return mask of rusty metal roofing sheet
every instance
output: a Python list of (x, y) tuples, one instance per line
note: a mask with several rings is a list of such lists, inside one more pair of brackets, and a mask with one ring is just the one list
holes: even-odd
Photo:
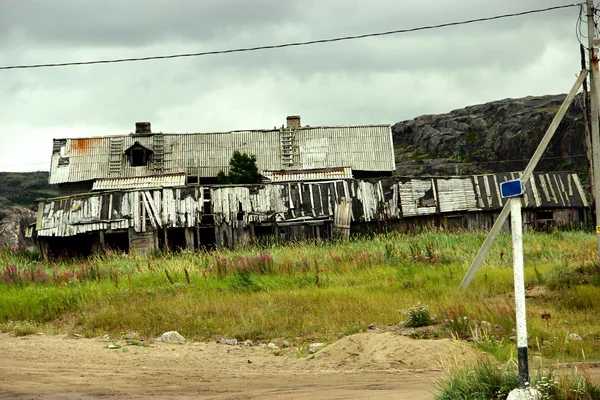
[(92, 191), (109, 190), (141, 189), (148, 188), (168, 187), (185, 186), (185, 174), (167, 174), (167, 175), (135, 177), (127, 178), (109, 178), (96, 180), (93, 185)]
[[(54, 184), (108, 178), (125, 178), (156, 175), (157, 167), (163, 173), (182, 173), (204, 177), (215, 177), (220, 169), (227, 174), (229, 170), (229, 161), (235, 150), (255, 155), (259, 172), (288, 169), (297, 170), (348, 167), (354, 170), (379, 171), (394, 171), (395, 165), (390, 125), (369, 126), (339, 127), (303, 127), (294, 131), (288, 148), (284, 149), (289, 131), (284, 129), (188, 134), (156, 134), (144, 136), (127, 135), (74, 139), (55, 139), (52, 153), (49, 183)], [(154, 150), (154, 158), (147, 166), (131, 166), (124, 152), (137, 141), (146, 148)], [(283, 160), (286, 150), (293, 161), (291, 165)], [(157, 157), (157, 143), (160, 143), (161, 161)]]

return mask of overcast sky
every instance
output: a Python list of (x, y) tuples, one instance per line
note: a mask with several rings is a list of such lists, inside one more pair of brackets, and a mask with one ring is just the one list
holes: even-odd
[[(301, 115), (303, 125), (391, 124), (426, 114), (444, 113), (462, 107), (509, 97), (568, 93), (580, 69), (579, 46), (575, 30), (580, 8), (570, 8), (542, 13), (433, 30), (302, 47), (202, 57), (114, 64), (13, 70), (0, 70), (0, 171), (49, 170), (52, 138), (129, 134), (137, 121), (150, 121), (154, 132), (179, 133), (272, 128), (284, 124), (286, 115)], [(515, 12), (570, 3), (566, 0), (434, 0), (117, 0), (0, 0), (0, 66), (149, 56), (228, 49), (410, 28)]]

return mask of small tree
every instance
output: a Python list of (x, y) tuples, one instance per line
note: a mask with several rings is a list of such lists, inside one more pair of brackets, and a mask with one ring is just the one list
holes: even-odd
[(217, 183), (220, 184), (230, 184), (231, 182), (229, 177), (221, 170), (220, 169), (217, 175)]
[(245, 153), (241, 153), (236, 150), (229, 162), (230, 168), (230, 172), (229, 176), (226, 176), (223, 171), (219, 171), (217, 178), (217, 182), (223, 184), (249, 184), (260, 183), (260, 175), (258, 172), (258, 168), (256, 164), (256, 157), (253, 155), (249, 155)]

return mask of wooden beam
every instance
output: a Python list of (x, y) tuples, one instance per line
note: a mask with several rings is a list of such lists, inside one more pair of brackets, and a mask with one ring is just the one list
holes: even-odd
[[(571, 90), (568, 94), (551, 123), (523, 173), (521, 179), (524, 185), (526, 185), (549, 143), (583, 82), (587, 75), (587, 70), (582, 70)], [(510, 212), (510, 201), (506, 201), (500, 214), (494, 223), (485, 241), (476, 256), (468, 271), (460, 285), (461, 288), (466, 289), (470, 284), (473, 278), (483, 262), (494, 241), (500, 232)]]
[(143, 220), (142, 224), (143, 228), (143, 231), (145, 231), (145, 221), (146, 213), (149, 218), (152, 226), (155, 230), (157, 229), (157, 225), (150, 206), (148, 200), (146, 199), (145, 192), (141, 192), (141, 196), (143, 201), (144, 207)]
[(141, 192), (145, 197), (150, 208), (149, 216), (150, 215), (154, 217), (152, 218), (156, 221), (155, 222), (158, 227), (162, 227), (162, 223), (158, 210), (157, 210), (153, 199), (148, 191)]

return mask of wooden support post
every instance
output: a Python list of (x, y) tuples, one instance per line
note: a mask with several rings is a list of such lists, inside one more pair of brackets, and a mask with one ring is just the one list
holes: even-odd
[(186, 228), (184, 229), (185, 235), (186, 249), (189, 250), (193, 250), (194, 248), (194, 235), (193, 228)]
[[(587, 74), (587, 70), (582, 70), (579, 75), (575, 83), (562, 104), (524, 171), (521, 177), (524, 187), (530, 178), (534, 169), (537, 165), (565, 114), (584, 80)], [(476, 256), (461, 284), (461, 288), (466, 289), (470, 284), (477, 271), (483, 262), (487, 253), (500, 232), (505, 221), (510, 213), (510, 202), (507, 201), (498, 217), (494, 223), (485, 241)]]
[(99, 238), (100, 248), (103, 250), (105, 250), (106, 246), (105, 241), (105, 232), (104, 230), (100, 230), (99, 233)]
[(38, 237), (38, 240), (40, 252), (42, 259), (43, 262), (48, 262), (50, 261), (49, 254), (49, 244), (48, 239), (42, 237)]

